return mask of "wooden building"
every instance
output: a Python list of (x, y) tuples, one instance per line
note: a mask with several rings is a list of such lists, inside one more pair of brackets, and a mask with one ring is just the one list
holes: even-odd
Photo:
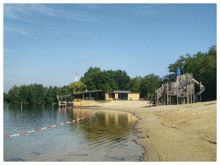
[(91, 91), (86, 90), (86, 91), (75, 92), (72, 94), (74, 98), (75, 99), (90, 100), (104, 100), (105, 98), (105, 93), (101, 90), (89, 90)]
[[(103, 90), (89, 90), (91, 91), (85, 90), (87, 91), (75, 92), (73, 94), (57, 96), (59, 107), (65, 107), (73, 105), (72, 102), (73, 98), (77, 103), (81, 104), (81, 100), (87, 100), (87, 104), (88, 103), (90, 104), (91, 101), (104, 100), (131, 100), (136, 101), (134, 100), (139, 100), (140, 96), (140, 94), (138, 93), (133, 93), (129, 91), (121, 90), (115, 90), (112, 92), (105, 93)], [(88, 101), (89, 99), (90, 101), (89, 103)]]
[(139, 93), (135, 93), (128, 90), (114, 90), (114, 91), (109, 93), (105, 93), (105, 100), (128, 100), (132, 101), (130, 100), (136, 101), (134, 100), (139, 100), (140, 96), (140, 94)]
[(115, 90), (112, 92), (105, 92), (101, 90), (92, 90), (90, 91), (85, 91), (73, 93), (73, 95), (74, 99), (91, 100), (139, 100), (139, 93), (132, 93), (131, 91), (127, 90)]
[(188, 74), (178, 75), (176, 77), (176, 81), (174, 82), (168, 82), (164, 84), (162, 84), (162, 86), (155, 91), (156, 93), (156, 105), (163, 104), (163, 105), (180, 104), (193, 103), (197, 101), (201, 101), (201, 94), (204, 92), (205, 88), (202, 84), (202, 83), (197, 81), (194, 79), (192, 74), (190, 74), (186, 73)]

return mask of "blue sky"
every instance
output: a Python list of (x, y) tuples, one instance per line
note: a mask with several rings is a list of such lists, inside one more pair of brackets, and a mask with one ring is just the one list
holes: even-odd
[(62, 86), (74, 81), (75, 75), (82, 76), (90, 66), (94, 66), (99, 67), (104, 70), (111, 69), (121, 69), (126, 71), (131, 77), (142, 76), (153, 73), (162, 76), (168, 74), (168, 65), (176, 61), (180, 56), (187, 53), (194, 54), (199, 51), (207, 51), (212, 45), (216, 45), (216, 5), (212, 4), (171, 4), (123, 4), (119, 5), (109, 4), (55, 4), (21, 4), (17, 5), (13, 4), (4, 4), (4, 91), (6, 91), (14, 85), (28, 84), (33, 83), (41, 83), (46, 86)]

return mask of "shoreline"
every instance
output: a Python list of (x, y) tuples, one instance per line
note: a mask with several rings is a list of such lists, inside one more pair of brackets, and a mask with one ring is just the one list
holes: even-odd
[(136, 143), (140, 145), (144, 148), (144, 161), (216, 161), (216, 101), (204, 102), (191, 104), (179, 105), (171, 105), (165, 106), (149, 107), (148, 102), (146, 101), (114, 101), (110, 102), (96, 102), (93, 107), (97, 110), (113, 110), (126, 112), (130, 113), (134, 115), (139, 119), (135, 126), (135, 132), (138, 138)]

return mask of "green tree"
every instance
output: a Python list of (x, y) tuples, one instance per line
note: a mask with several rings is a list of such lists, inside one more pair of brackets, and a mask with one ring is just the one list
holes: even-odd
[(170, 82), (174, 82), (176, 80), (176, 76), (175, 73), (171, 73), (166, 75), (162, 78), (163, 80), (162, 79), (163, 83), (165, 83), (169, 81)]
[(28, 103), (29, 93), (28, 88), (29, 87), (25, 85), (21, 85), (19, 88), (19, 93), (20, 101), (24, 103)]
[(58, 87), (54, 87), (51, 86), (48, 88), (46, 88), (45, 92), (46, 90), (45, 99), (45, 103), (49, 104), (54, 103), (58, 102), (57, 101), (57, 95), (59, 91), (59, 88)]
[(145, 76), (141, 82), (140, 89), (141, 98), (142, 97), (149, 99), (151, 99), (151, 97), (155, 96), (155, 90), (159, 88), (160, 87), (162, 82), (160, 77), (156, 75), (152, 74)]
[(4, 102), (10, 102), (9, 96), (7, 92), (4, 92), (3, 94)]
[(9, 90), (8, 95), (8, 101), (12, 103), (19, 103), (21, 102), (35, 104), (43, 104), (44, 102), (45, 92), (45, 88), (40, 84), (32, 84), (30, 85), (21, 85), (20, 87), (16, 86), (13, 87)]
[(104, 89), (107, 89), (104, 91), (109, 91), (110, 93), (110, 91), (119, 89), (118, 85), (115, 80), (114, 77), (114, 75), (115, 71), (111, 70), (106, 70), (108, 71), (104, 71), (103, 73), (105, 77), (105, 84), (106, 82)]
[(76, 92), (83, 91), (86, 89), (86, 85), (81, 81), (77, 81), (72, 83), (71, 84), (70, 82), (69, 87), (72, 92)]
[(116, 70), (113, 75), (114, 77), (115, 83), (117, 84), (118, 88), (118, 90), (128, 90), (129, 88), (130, 78), (125, 71), (120, 70)]
[(175, 70), (177, 66), (181, 68), (183, 74), (186, 73), (192, 73), (194, 78), (198, 81), (201, 81), (205, 87), (206, 89), (204, 93), (202, 94), (203, 98), (203, 100), (211, 100), (216, 99), (216, 52), (216, 47), (214, 46), (210, 48), (208, 52), (202, 53), (204, 52), (199, 52), (192, 56), (188, 55), (188, 54), (184, 57), (180, 57), (174, 64), (170, 64), (169, 67), (168, 66), (170, 72), (174, 71)]
[(60, 95), (67, 95), (72, 93), (71, 88), (70, 90), (69, 85), (64, 85), (64, 86), (59, 88), (57, 94)]
[(99, 73), (101, 73), (101, 72), (100, 68), (94, 67), (95, 68), (91, 67), (88, 70), (81, 79), (81, 81), (85, 84), (86, 84), (88, 90), (93, 90), (98, 89), (99, 77)]
[(20, 94), (20, 90), (19, 87), (15, 86), (14, 86), (9, 90), (8, 94), (8, 98), (11, 103), (16, 103), (21, 102), (21, 99), (19, 95)]
[(139, 76), (139, 77), (132, 78), (130, 81), (129, 85), (129, 89), (133, 92), (140, 92), (141, 84), (141, 83), (143, 79), (143, 78)]
[(179, 68), (183, 73), (185, 68), (184, 67), (185, 60), (188, 58), (190, 58), (190, 55), (188, 54), (184, 55), (186, 56), (182, 55), (180, 56), (179, 59), (178, 58), (174, 64), (170, 64), (168, 67), (170, 73), (171, 72), (175, 73), (177, 68)]
[(32, 104), (45, 104), (49, 103), (49, 104), (58, 102), (57, 101), (57, 95), (64, 95), (72, 93), (70, 90), (69, 86), (58, 87), (54, 87), (50, 86), (49, 88), (45, 87), (41, 84), (29, 84), (31, 85), (26, 85), (16, 86), (12, 87), (9, 91), (4, 93), (4, 101), (11, 103), (20, 103), (20, 102)]
[(29, 92), (28, 101), (32, 104), (42, 104), (46, 102), (44, 102), (45, 94), (45, 89), (42, 84), (32, 84), (30, 85), (29, 86)]
[(82, 82), (86, 84), (88, 90), (95, 90), (100, 89), (106, 91), (104, 92), (109, 92), (113, 90), (125, 90), (129, 89), (129, 86), (130, 78), (125, 71), (120, 70), (112, 71), (114, 70), (101, 71), (100, 68), (95, 67), (95, 68), (90, 67), (88, 70), (81, 79)]

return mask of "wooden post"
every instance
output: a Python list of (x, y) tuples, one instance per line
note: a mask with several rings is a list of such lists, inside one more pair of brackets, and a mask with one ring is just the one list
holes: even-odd
[(166, 103), (167, 106), (169, 104), (168, 100), (169, 102), (168, 91), (168, 82), (167, 84), (167, 99), (166, 97), (167, 101), (167, 105)]
[(163, 105), (166, 105), (166, 95), (164, 93), (163, 98)]
[(186, 102), (188, 105), (188, 84), (186, 87)]
[(192, 102), (192, 92), (190, 95), (190, 105)]
[(76, 118), (77, 122), (77, 126), (79, 123), (79, 116), (77, 114), (77, 120)]
[(193, 83), (193, 101), (195, 104), (196, 101), (196, 99), (195, 96), (196, 98), (195, 93), (195, 85)]
[(176, 96), (177, 106), (178, 104), (178, 92), (179, 94), (178, 89), (178, 82), (176, 85)]
[(156, 105), (158, 105), (159, 97), (158, 99), (159, 95), (157, 90), (157, 99), (156, 97), (157, 101), (156, 99)]
[[(199, 95), (200, 98), (199, 100), (201, 103), (202, 99), (202, 95), (200, 93), (200, 97)], [(199, 83), (200, 87), (200, 92), (201, 90), (201, 82)]]

